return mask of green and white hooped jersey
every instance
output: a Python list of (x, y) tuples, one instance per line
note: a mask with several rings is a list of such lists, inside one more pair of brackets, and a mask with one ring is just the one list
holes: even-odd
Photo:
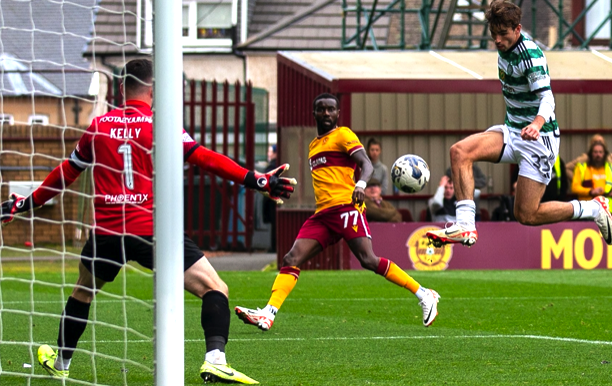
[[(532, 41), (522, 35), (513, 48), (506, 52), (499, 52), (498, 62), (499, 76), (502, 86), (502, 90), (507, 109), (506, 113), (505, 124), (510, 130), (519, 131), (534, 120), (538, 112), (541, 100), (535, 91), (551, 90), (549, 72), (545, 56), (539, 47)], [(540, 131), (541, 133), (554, 132), (558, 127), (554, 113), (552, 117), (546, 122)]]

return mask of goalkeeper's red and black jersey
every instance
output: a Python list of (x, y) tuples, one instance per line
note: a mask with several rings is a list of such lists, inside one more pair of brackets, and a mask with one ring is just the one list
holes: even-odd
[[(153, 236), (153, 166), (152, 155), (153, 133), (153, 114), (149, 105), (141, 101), (129, 100), (125, 105), (94, 119), (91, 125), (82, 136), (71, 156), (71, 164), (82, 170), (88, 167), (92, 168), (93, 177), (95, 214), (94, 231), (98, 234), (129, 234), (143, 236)], [(183, 129), (183, 151), (185, 161), (199, 145)]]

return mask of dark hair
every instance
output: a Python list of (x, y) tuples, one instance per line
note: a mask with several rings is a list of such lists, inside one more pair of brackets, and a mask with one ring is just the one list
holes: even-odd
[(134, 59), (126, 63), (121, 72), (121, 76), (123, 80), (124, 90), (131, 92), (138, 92), (140, 88), (150, 87), (153, 79), (153, 68), (151, 60), (142, 58), (144, 59)]
[(336, 101), (336, 107), (339, 107), (339, 100), (335, 95), (328, 93), (322, 93), (315, 98), (313, 102), (313, 111), (316, 107), (316, 104), (318, 100), (325, 99), (332, 99)]
[(489, 24), (489, 28), (493, 31), (508, 28), (516, 29), (521, 22), (522, 12), (519, 6), (507, 0), (494, 0), (486, 11), (485, 16)]
[(607, 162), (607, 157), (608, 159), (609, 152), (605, 144), (601, 142), (595, 142), (590, 145), (587, 155), (588, 153), (588, 165), (592, 165), (594, 147), (598, 146), (602, 146), (604, 150), (604, 162)]
[(371, 145), (377, 145), (382, 148), (382, 146), (378, 140), (374, 138), (370, 138), (367, 143), (366, 150), (369, 150)]

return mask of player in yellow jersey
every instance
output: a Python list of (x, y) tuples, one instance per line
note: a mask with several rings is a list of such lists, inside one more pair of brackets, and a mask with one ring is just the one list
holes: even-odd
[[(309, 145), (309, 163), (312, 176), (316, 202), (316, 212), (303, 225), (291, 250), (284, 256), (283, 265), (272, 286), (272, 294), (265, 308), (251, 309), (243, 307), (235, 307), (236, 313), (240, 319), (265, 331), (270, 329), (277, 313), (283, 303), (296, 284), (300, 274), (299, 266), (342, 238), (346, 240), (351, 250), (364, 268), (373, 271), (394, 283), (411, 291), (420, 300), (419, 304), (423, 311), (423, 323), (426, 327), (432, 324), (437, 315), (437, 306), (439, 295), (435, 291), (424, 288), (394, 263), (386, 258), (376, 256), (372, 249), (370, 230), (364, 214), (365, 187), (373, 171), (373, 167), (358, 137), (347, 127), (337, 127), (337, 121), (339, 116), (338, 99), (330, 94), (320, 94), (313, 102), (313, 114), (317, 124), (318, 135)], [(354, 180), (354, 171), (359, 166), (361, 179), (355, 184)]]

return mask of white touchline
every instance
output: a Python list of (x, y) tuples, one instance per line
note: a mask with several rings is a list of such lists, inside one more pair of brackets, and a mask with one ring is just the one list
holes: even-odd
[[(545, 296), (505, 297), (444, 297), (445, 300), (461, 301), (504, 300), (540, 300), (544, 301), (553, 300), (568, 300), (591, 299), (612, 299), (612, 295), (607, 295), (591, 296)], [(345, 302), (355, 301), (360, 302), (402, 301), (410, 299), (406, 297), (400, 297), (398, 298), (288, 298), (285, 302), (310, 301), (323, 302), (327, 301), (334, 302), (340, 301)], [(94, 301), (98, 303), (136, 303), (144, 306), (144, 303), (153, 303), (153, 299), (135, 300), (131, 299), (121, 300), (117, 299), (113, 300), (105, 300), (101, 299)], [(241, 302), (253, 302), (268, 301), (270, 298), (234, 298), (230, 300), (234, 303)], [(65, 301), (59, 300), (51, 300), (39, 301), (35, 300), (34, 304), (50, 304), (65, 303)], [(1, 303), (5, 305), (16, 304), (31, 304), (31, 301), (2, 301)], [(201, 303), (201, 299), (195, 298), (186, 298), (184, 302), (190, 302)]]
[[(523, 339), (544, 340), (600, 345), (612, 345), (612, 341), (604, 341), (557, 337), (533, 335), (462, 335), (456, 336), (435, 335), (431, 336), (384, 336), (362, 337), (323, 337), (301, 338), (296, 337), (286, 338), (240, 338), (230, 339), (231, 342), (243, 342), (266, 341), (276, 342), (283, 341), (337, 341), (360, 340), (413, 340), (436, 339)], [(152, 340), (128, 340), (127, 342), (123, 340), (96, 340), (95, 343), (152, 343)], [(205, 339), (185, 339), (185, 342), (194, 343), (205, 342)], [(93, 341), (80, 341), (83, 343), (90, 343)]]

